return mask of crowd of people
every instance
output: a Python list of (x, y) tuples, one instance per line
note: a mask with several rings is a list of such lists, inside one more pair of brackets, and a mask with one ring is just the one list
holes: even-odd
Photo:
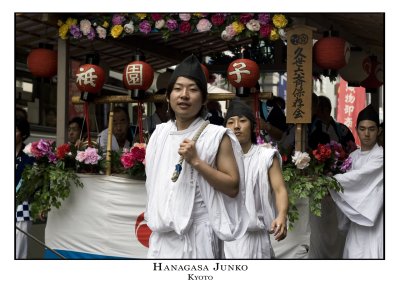
[[(151, 164), (146, 165), (148, 201), (146, 212), (146, 218), (151, 231), (149, 258), (302, 258), (322, 259), (359, 258), (383, 258), (383, 232), (382, 225), (383, 203), (383, 152), (377, 139), (382, 133), (377, 114), (370, 105), (358, 115), (356, 130), (361, 142), (360, 148), (350, 154), (354, 162), (348, 173), (334, 176), (344, 187), (344, 193), (331, 192), (322, 202), (322, 217), (316, 217), (307, 211), (300, 217), (302, 229), (290, 238), (296, 249), (292, 252), (284, 251), (274, 252), (275, 246), (285, 244), (284, 238), (288, 235), (287, 224), (288, 199), (287, 190), (282, 178), (280, 153), (265, 146), (256, 145), (254, 113), (250, 107), (252, 103), (231, 102), (224, 120), (225, 129), (208, 126), (202, 129), (204, 122), (204, 107), (206, 102), (204, 80), (200, 71), (196, 71), (197, 62), (192, 58), (184, 60), (174, 73), (167, 91), (167, 98), (172, 120), (157, 127), (149, 142), (148, 151)], [(355, 139), (348, 127), (335, 121), (331, 115), (332, 107), (329, 98), (313, 94), (312, 121), (307, 127), (306, 147), (311, 150), (320, 144), (326, 144), (333, 140), (340, 143), (347, 152), (354, 151)], [(285, 104), (281, 99), (275, 99), (260, 106), (262, 130), (266, 130), (272, 143), (294, 149), (294, 127), (286, 124), (284, 112)], [(211, 109), (206, 118), (215, 125), (220, 125), (222, 115), (217, 104), (208, 105)], [(177, 160), (177, 149), (184, 161), (176, 166), (183, 175), (176, 181), (170, 181), (170, 175)], [(235, 155), (226, 153), (222, 162), (219, 155), (226, 150), (226, 141)], [(237, 167), (238, 171), (226, 169), (225, 161)], [(160, 174), (164, 174), (161, 188), (155, 181), (160, 179)], [(234, 208), (223, 199), (234, 199)], [(364, 177), (369, 177), (368, 183), (360, 184)], [(226, 213), (227, 217), (216, 216), (215, 213)], [(211, 142), (208, 137), (212, 128), (213, 138)], [(225, 221), (231, 225), (226, 233)], [(232, 185), (238, 179), (240, 185)], [(242, 210), (243, 203), (248, 214)], [(241, 148), (238, 153), (237, 141)], [(218, 171), (210, 174), (210, 169)]]
[[(358, 114), (356, 130), (361, 143), (361, 147), (351, 153), (352, 167), (347, 173), (333, 176), (345, 188), (343, 193), (332, 192), (322, 200), (322, 216), (316, 217), (304, 210), (300, 217), (301, 226), (295, 235), (289, 234), (287, 218), (289, 205), (288, 190), (282, 175), (282, 158), (279, 150), (268, 144), (257, 144), (256, 123), (260, 120), (261, 135), (276, 145), (289, 150), (294, 150), (294, 126), (286, 124), (284, 99), (277, 97), (259, 104), (260, 118), (256, 118), (251, 103), (238, 100), (231, 101), (224, 118), (219, 103), (207, 101), (207, 82), (198, 59), (192, 55), (178, 65), (171, 76), (167, 88), (161, 92), (166, 94), (166, 102), (155, 104), (155, 112), (143, 120), (143, 126), (149, 137), (146, 154), (146, 180), (147, 200), (145, 217), (152, 232), (149, 243), (148, 258), (217, 259), (221, 258), (256, 259), (287, 258), (336, 259), (345, 258), (383, 258), (383, 141), (381, 137), (383, 133), (377, 112), (370, 105)], [(307, 125), (307, 149), (312, 150), (319, 144), (325, 144), (334, 140), (349, 150), (355, 146), (355, 139), (349, 128), (333, 119), (331, 115), (332, 107), (328, 97), (313, 94), (312, 107), (312, 122)], [(130, 124), (129, 111), (117, 105), (113, 110), (112, 149), (129, 148), (135, 141), (137, 127)], [(34, 162), (23, 153), (24, 142), (29, 136), (29, 124), (22, 111), (16, 117), (16, 186), (17, 192), (24, 167)], [(87, 128), (83, 119), (78, 117), (70, 120), (68, 124), (68, 143), (77, 144), (86, 138)], [(16, 207), (16, 223), (19, 228), (29, 231), (30, 221), (29, 206), (28, 202)], [(26, 258), (26, 237), (17, 230), (16, 259)], [(99, 133), (98, 142), (100, 148), (107, 148), (108, 128)], [(281, 251), (286, 239), (293, 246), (294, 252)]]

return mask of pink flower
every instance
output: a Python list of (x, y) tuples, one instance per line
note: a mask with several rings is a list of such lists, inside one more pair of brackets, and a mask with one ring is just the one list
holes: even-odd
[(77, 160), (86, 164), (96, 165), (98, 162), (101, 158), (102, 157), (98, 155), (98, 150), (95, 148), (89, 147), (84, 151), (78, 151), (77, 153), (76, 160)]
[(183, 21), (189, 21), (191, 18), (191, 14), (189, 13), (179, 13), (179, 18)]
[(52, 146), (53, 141), (42, 139), (40, 139), (37, 145), (37, 149), (44, 155), (45, 155), (51, 152)]
[(116, 14), (114, 15), (113, 16), (112, 21), (113, 25), (122, 25), (125, 20), (124, 16)]
[(95, 31), (93, 27), (91, 27), (89, 32), (87, 36), (87, 37), (89, 40), (93, 40), (95, 37)]
[(236, 33), (233, 27), (231, 26), (233, 25), (228, 25), (230, 26), (227, 26), (223, 32), (222, 31), (221, 38), (226, 41), (230, 41), (236, 34)]
[(124, 148), (123, 152), (120, 157), (120, 161), (123, 166), (125, 169), (129, 169), (134, 167), (138, 164), (142, 164), (144, 165), (145, 156), (146, 152), (146, 144), (144, 143), (135, 143), (131, 149), (129, 150), (125, 150)]
[(142, 148), (140, 149), (146, 149), (147, 146), (146, 143), (134, 143), (135, 144), (131, 147), (131, 151), (134, 147)]
[(133, 153), (129, 152), (121, 155), (120, 159), (121, 163), (125, 169), (128, 169), (133, 167), (135, 162), (135, 157), (134, 159)]
[(132, 153), (135, 160), (141, 162), (143, 162), (145, 158), (146, 150), (143, 148), (137, 147), (133, 147), (130, 152)]
[(168, 19), (166, 23), (166, 25), (168, 29), (168, 30), (173, 31), (177, 29), (178, 28), (178, 24), (176, 20), (172, 19)]
[(266, 13), (261, 13), (258, 15), (258, 19), (261, 25), (265, 25), (269, 23), (270, 21), (270, 15)]
[(144, 33), (147, 34), (151, 31), (151, 25), (147, 20), (143, 20), (145, 21), (140, 22), (139, 26), (139, 30)]
[(349, 156), (342, 164), (340, 168), (340, 171), (345, 172), (346, 172), (351, 169), (352, 163), (352, 157)]
[(259, 134), (256, 139), (258, 145), (264, 144), (265, 142), (265, 141)]
[(32, 157), (34, 156), (33, 152), (32, 151), (32, 144), (35, 143), (35, 142), (31, 143), (30, 143), (26, 145), (23, 151), (23, 152)]
[(210, 30), (212, 26), (211, 22), (207, 19), (204, 19), (204, 18), (200, 20), (196, 26), (197, 30), (200, 32), (205, 32)]

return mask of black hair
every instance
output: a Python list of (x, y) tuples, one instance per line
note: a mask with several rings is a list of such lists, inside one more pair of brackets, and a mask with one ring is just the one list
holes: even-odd
[(329, 111), (329, 114), (332, 110), (332, 107), (331, 102), (329, 98), (325, 96), (319, 96), (318, 99), (318, 107), (321, 111), (324, 110)]
[(19, 117), (17, 117), (16, 120), (16, 127), (21, 133), (23, 141), (27, 139), (30, 135), (30, 127), (29, 123), (26, 119)]
[[(175, 81), (170, 81), (167, 88), (166, 97), (168, 100), (169, 110), (169, 114), (171, 119), (174, 120), (176, 119), (175, 113), (172, 108), (171, 108), (169, 99), (171, 94), (177, 78), (176, 77)], [(202, 99), (203, 103), (205, 103), (207, 99), (208, 92), (206, 88), (205, 90), (204, 87), (199, 79), (189, 76), (182, 76), (184, 77), (194, 81), (200, 90), (202, 94)], [(206, 104), (203, 104), (199, 112), (196, 116), (196, 117), (200, 117), (199, 116), (204, 118), (207, 114), (207, 109), (205, 105)]]
[(77, 123), (78, 125), (81, 129), (82, 130), (86, 130), (86, 124), (85, 120), (81, 117), (75, 117), (71, 119), (68, 123), (68, 125), (69, 125), (73, 123)]
[(227, 111), (224, 122), (224, 126), (226, 126), (227, 122), (231, 117), (236, 116), (243, 116), (247, 118), (251, 123), (251, 141), (254, 145), (255, 144), (257, 143), (257, 139), (255, 130), (256, 126), (256, 120), (254, 115), (253, 112), (249, 106), (238, 100), (233, 100), (235, 101), (232, 101)]
[(16, 119), (17, 118), (21, 118), (21, 114), (17, 114), (17, 112), (19, 112), (23, 114), (22, 117), (23, 118), (26, 120), (28, 119), (28, 115), (26, 110), (20, 107), (16, 107), (15, 112)]
[(375, 122), (377, 127), (380, 127), (379, 120), (379, 116), (372, 105), (373, 104), (370, 104), (358, 113), (356, 127), (358, 127), (360, 122), (364, 120), (368, 120), (373, 121)]

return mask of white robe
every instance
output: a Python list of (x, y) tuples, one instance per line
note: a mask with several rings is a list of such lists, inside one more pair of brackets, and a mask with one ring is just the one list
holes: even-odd
[[(215, 166), (216, 155), (223, 135), (227, 134), (231, 140), (232, 145), (240, 174), (240, 192), (235, 198), (231, 198), (215, 189), (197, 172), (187, 162), (183, 161), (181, 174), (176, 182), (171, 181), (172, 174), (179, 159), (178, 149), (181, 142), (186, 138), (192, 138), (205, 120), (198, 118), (186, 130), (177, 131), (176, 124), (171, 121), (157, 125), (156, 129), (150, 138), (146, 153), (146, 176), (147, 203), (145, 215), (149, 228), (152, 230), (148, 258), (218, 258), (218, 253), (216, 237), (222, 240), (233, 240), (242, 236), (246, 230), (248, 223), (248, 216), (244, 203), (244, 173), (243, 162), (241, 158), (241, 147), (232, 131), (223, 127), (210, 124), (206, 127), (196, 142), (196, 147), (199, 157), (210, 165)], [(193, 217), (193, 209), (196, 189), (200, 192), (207, 211), (206, 219)]]
[[(99, 145), (101, 149), (105, 150), (107, 149), (108, 135), (108, 128), (106, 128), (98, 135), (98, 138), (97, 142)], [(112, 143), (111, 150), (115, 151), (119, 151), (120, 149), (120, 147), (116, 138), (113, 134), (112, 137)], [(130, 148), (130, 144), (128, 140), (126, 140), (124, 145), (123, 148)]]
[(276, 149), (254, 145), (251, 148), (247, 153), (243, 155), (245, 169), (246, 191), (246, 207), (250, 217), (250, 222), (247, 231), (243, 237), (234, 241), (224, 243), (225, 258), (256, 259), (271, 258), (273, 253), (268, 230), (275, 216), (275, 211), (274, 198), (270, 185), (268, 175), (268, 171), (272, 164), (275, 154), (280, 161), (280, 156)]
[(334, 191), (330, 191), (331, 195), (337, 206), (343, 214), (339, 223), (342, 226), (346, 225), (349, 227), (344, 250), (343, 258), (357, 259), (358, 258), (383, 258), (383, 149), (376, 144), (372, 150), (368, 151), (357, 150), (350, 154), (352, 158), (352, 165), (351, 170), (343, 174), (334, 175), (344, 189), (344, 193), (338, 193)]

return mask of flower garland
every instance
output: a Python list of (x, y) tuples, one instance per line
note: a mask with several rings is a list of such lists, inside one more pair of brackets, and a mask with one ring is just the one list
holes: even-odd
[(273, 41), (280, 39), (286, 40), (285, 30), (289, 22), (288, 18), (282, 14), (256, 13), (242, 13), (238, 14), (224, 13), (135, 13), (131, 14), (93, 14), (84, 19), (70, 18), (64, 20), (58, 20), (59, 32), (60, 39), (87, 39), (92, 40), (97, 39), (105, 39), (110, 36), (117, 39), (136, 33), (142, 33), (146, 34), (160, 32), (162, 33), (164, 39), (168, 39), (172, 33), (186, 33), (207, 32), (220, 35), (224, 41), (238, 40), (244, 37), (256, 37)]
[[(76, 173), (87, 173), (98, 174), (103, 172), (106, 167), (105, 152), (99, 149), (82, 145), (78, 146), (67, 144), (56, 146), (55, 141), (44, 139), (39, 139), (41, 140), (30, 143), (24, 148), (24, 152), (28, 155), (35, 158), (35, 163), (31, 166), (27, 166), (22, 173), (22, 183), (16, 197), (18, 203), (28, 200), (30, 201), (31, 211), (32, 218), (37, 218), (40, 213), (49, 211), (53, 207), (59, 208), (63, 200), (68, 197), (70, 193), (71, 185), (74, 184), (78, 187), (84, 187)], [(114, 159), (111, 163), (114, 173), (119, 173), (127, 174), (133, 177), (145, 178), (145, 164), (146, 144), (135, 143), (131, 149), (122, 150), (118, 152), (112, 151), (112, 158)]]

